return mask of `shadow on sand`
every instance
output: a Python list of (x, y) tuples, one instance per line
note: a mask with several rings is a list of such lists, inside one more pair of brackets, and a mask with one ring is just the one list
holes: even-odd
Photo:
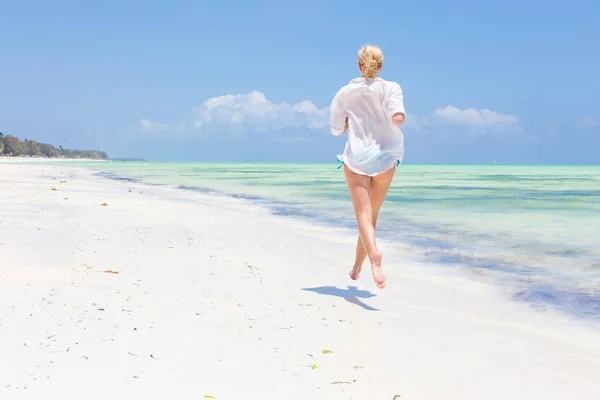
[(362, 302), (359, 298), (363, 298), (364, 299), (369, 298), (377, 296), (376, 295), (367, 290), (360, 290), (353, 286), (348, 286), (347, 289), (341, 289), (337, 287), (331, 286), (323, 286), (325, 287), (309, 288), (303, 288), (302, 290), (315, 292), (319, 294), (333, 296), (342, 298), (349, 302), (357, 305), (368, 311), (380, 311), (377, 309), (369, 306)]

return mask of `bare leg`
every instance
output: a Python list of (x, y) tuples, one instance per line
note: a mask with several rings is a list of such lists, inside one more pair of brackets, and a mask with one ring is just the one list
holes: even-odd
[[(371, 179), (369, 191), (372, 213), (372, 223), (374, 228), (376, 228), (378, 215), (387, 194), (395, 173), (395, 167)], [(356, 256), (354, 265), (350, 275), (351, 279), (356, 280), (358, 279), (363, 264), (367, 256), (367, 252), (359, 235), (357, 241)]]
[[(372, 179), (367, 176), (356, 174), (345, 166), (344, 167), (346, 179), (356, 215), (359, 231), (360, 239), (371, 262), (373, 276), (377, 286), (381, 288), (385, 287), (385, 276), (381, 267), (382, 256), (378, 251), (376, 245), (375, 231), (373, 221), (373, 212), (370, 195), (371, 185), (372, 181), (382, 182), (385, 181), (384, 176), (390, 175), (392, 178), (394, 169)], [(391, 183), (391, 178), (388, 178)], [(389, 182), (387, 187), (389, 188)]]
[[(349, 275), (352, 280), (358, 280), (362, 267), (362, 266), (367, 256), (367, 254), (359, 234), (359, 236), (357, 239), (355, 262), (351, 271)], [(375, 228), (375, 221), (373, 221), (374, 226)]]

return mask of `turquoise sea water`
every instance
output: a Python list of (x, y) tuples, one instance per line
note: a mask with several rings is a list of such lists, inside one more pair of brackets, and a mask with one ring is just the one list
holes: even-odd
[[(503, 286), (512, 298), (543, 308), (551, 307), (578, 317), (600, 318), (600, 167), (560, 166), (437, 166), (403, 165), (398, 168), (394, 182), (381, 212), (378, 234), (400, 248), (408, 256), (441, 267), (455, 267)], [(117, 179), (133, 179), (141, 182), (173, 186), (185, 190), (213, 192), (244, 198), (269, 208), (274, 213), (342, 227), (355, 227), (354, 215), (342, 172), (335, 164), (218, 164), (139, 162), (85, 163), (103, 175)]]

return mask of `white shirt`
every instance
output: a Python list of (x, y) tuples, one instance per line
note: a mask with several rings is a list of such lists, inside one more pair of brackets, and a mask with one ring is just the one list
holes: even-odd
[(404, 138), (400, 129), (392, 123), (392, 116), (397, 113), (405, 113), (402, 90), (398, 83), (378, 78), (371, 79), (357, 78), (352, 80), (337, 92), (331, 104), (330, 112), (331, 134), (338, 136), (344, 133), (346, 118), (348, 118), (348, 137), (344, 153), (337, 158), (357, 174), (373, 176), (386, 171), (394, 166), (397, 161), (402, 161), (404, 150)]

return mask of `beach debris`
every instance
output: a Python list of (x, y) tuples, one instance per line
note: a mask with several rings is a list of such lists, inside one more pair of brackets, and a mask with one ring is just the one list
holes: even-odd
[(395, 395), (393, 399), (393, 400), (397, 400), (401, 398), (401, 396), (399, 395)]
[(105, 202), (100, 205), (105, 207), (109, 205)]
[(68, 200), (68, 197), (65, 197), (64, 200)]
[(310, 367), (313, 369), (317, 369), (319, 367), (315, 364), (312, 364)]
[(67, 183), (67, 181), (60, 181), (61, 184), (63, 184)]
[(333, 351), (325, 349), (322, 351), (322, 354), (332, 354), (333, 352)]
[(139, 357), (139, 355), (137, 354), (133, 354), (135, 353), (128, 352), (128, 354), (134, 356)]
[(204, 398), (209, 399), (215, 399), (215, 397), (211, 395), (205, 395)]
[(57, 191), (57, 188), (52, 188), (49, 190), (53, 191)]
[(119, 272), (118, 271), (110, 270), (105, 270), (104, 273), (115, 274), (119, 274)]
[(150, 354), (150, 357), (154, 359), (158, 359), (152, 354)]
[(351, 384), (357, 381), (356, 380), (355, 378), (352, 382), (348, 381), (335, 381), (330, 383), (331, 385), (342, 384)]

